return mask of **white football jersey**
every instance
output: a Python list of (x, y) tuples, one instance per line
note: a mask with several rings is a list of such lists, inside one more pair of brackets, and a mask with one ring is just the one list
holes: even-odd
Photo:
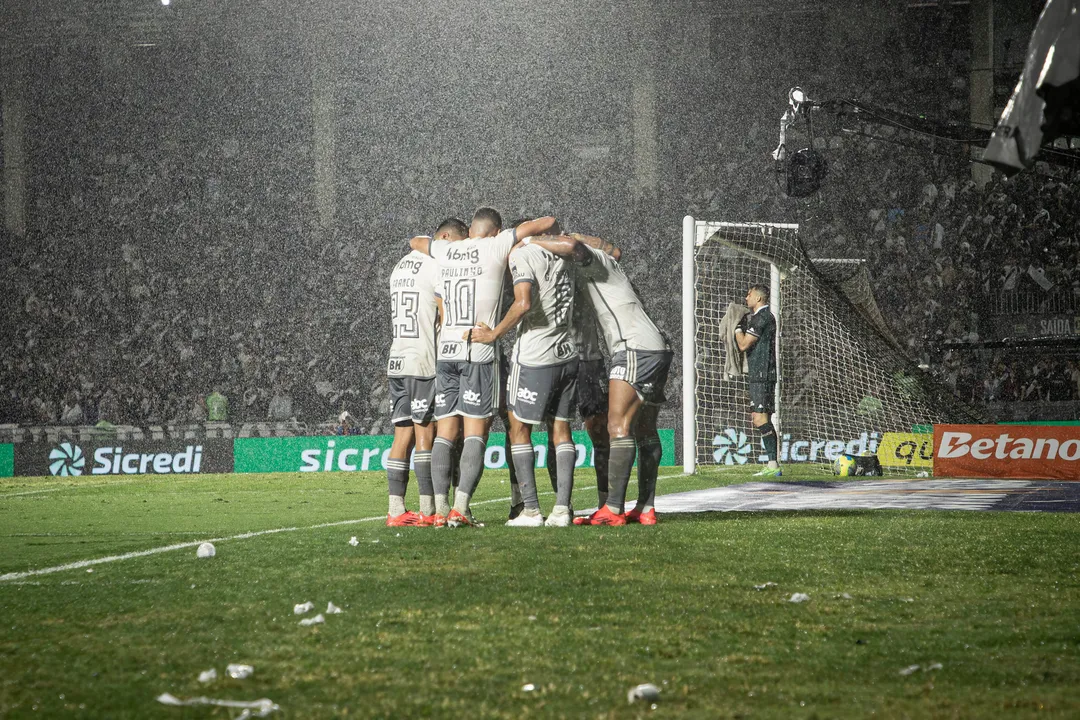
[(589, 248), (594, 258), (588, 266), (576, 265), (581, 285), (587, 292), (609, 351), (613, 354), (629, 349), (652, 351), (661, 351), (669, 349), (666, 340), (646, 313), (629, 280), (617, 262), (607, 254), (594, 248)]
[(390, 289), (393, 338), (386, 373), (391, 377), (407, 376), (429, 378), (435, 375), (436, 350), (435, 346), (437, 319), (436, 289), (439, 268), (435, 260), (421, 252), (413, 251), (399, 261), (390, 275)]
[(449, 241), (431, 241), (430, 254), (437, 262), (440, 269), (437, 293), (443, 300), (444, 316), (437, 349), (439, 361), (468, 361), (476, 363), (492, 362), (495, 358), (495, 345), (471, 343), (462, 338), (480, 321), (494, 328), (502, 316), (501, 297), (508, 256), (516, 241), (514, 229), (506, 229), (494, 237)]
[(515, 287), (520, 283), (530, 283), (532, 300), (529, 311), (522, 318), (512, 356), (513, 362), (532, 367), (556, 365), (576, 358), (577, 351), (572, 330), (574, 303), (574, 280), (569, 262), (535, 245), (526, 245), (516, 249), (509, 255), (509, 265)]

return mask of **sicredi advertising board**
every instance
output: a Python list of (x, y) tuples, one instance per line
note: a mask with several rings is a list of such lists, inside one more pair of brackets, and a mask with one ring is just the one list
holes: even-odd
[(14, 474), (20, 476), (53, 476), (72, 477), (96, 475), (124, 475), (147, 474), (163, 475), (213, 473), (227, 473), (233, 470), (233, 441), (224, 439), (119, 441), (115, 439), (103, 439), (90, 442), (67, 440), (51, 443), (21, 443), (14, 446)]
[[(283, 472), (351, 472), (384, 470), (393, 438), (389, 435), (377, 436), (350, 436), (283, 437), (277, 438), (239, 438), (235, 440), (235, 471), (239, 473)], [(498, 469), (508, 467), (503, 433), (491, 433), (485, 453), (485, 468)], [(577, 467), (593, 466), (593, 448), (587, 433), (580, 431), (572, 434), (577, 448)], [(659, 430), (663, 448), (662, 465), (674, 464), (674, 429)], [(536, 433), (533, 438), (537, 459), (537, 467), (546, 467), (546, 434)]]

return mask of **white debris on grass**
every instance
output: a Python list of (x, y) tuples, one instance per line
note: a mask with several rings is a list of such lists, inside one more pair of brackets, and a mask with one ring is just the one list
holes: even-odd
[(629, 690), (627, 695), (628, 701), (631, 704), (637, 701), (643, 701), (652, 703), (658, 700), (660, 695), (660, 691), (658, 687), (651, 683), (640, 684)]
[(935, 662), (925, 666), (922, 666), (918, 664), (911, 665), (899, 671), (899, 674), (903, 676), (908, 676), (920, 670), (920, 669), (924, 672), (929, 672), (943, 669), (943, 665), (939, 662)]
[(533, 683), (528, 683), (522, 686), (522, 692), (533, 692), (536, 688)]
[(337, 606), (332, 602), (328, 602), (327, 608), (325, 612), (328, 614), (340, 614), (343, 610)]
[(212, 682), (217, 679), (217, 674), (216, 669), (211, 668), (211, 669), (201, 672), (198, 677), (198, 681), (201, 683), (207, 683)]
[(317, 624), (321, 624), (325, 622), (325, 618), (323, 614), (319, 614), (315, 616), (310, 618), (305, 618), (299, 621), (300, 626), (309, 626)]
[(357, 537), (356, 536), (352, 536), (349, 541), (348, 541), (350, 545), (354, 547), (359, 545), (359, 541)]
[(769, 581), (762, 584), (754, 585), (754, 589), (758, 591), (764, 590), (770, 587), (776, 587), (777, 583)]
[(849, 593), (843, 592), (845, 593), (840, 593), (838, 596), (839, 598), (849, 600), (853, 599), (851, 595)]
[(213, 544), (208, 542), (204, 542), (198, 546), (196, 556), (201, 559), (214, 557), (216, 554), (216, 550)]
[(810, 600), (810, 595), (803, 593), (795, 593), (789, 598), (789, 602), (794, 603), (801, 603), (806, 602)]
[(308, 601), (307, 602), (296, 604), (294, 606), (293, 611), (295, 615), (301, 615), (311, 611), (316, 607), (312, 602)]
[(280, 710), (279, 706), (271, 700), (264, 698), (252, 701), (239, 701), (210, 698), (201, 696), (187, 699), (180, 699), (168, 693), (163, 693), (157, 697), (157, 701), (162, 704), (177, 707), (206, 705), (241, 709), (245, 711), (235, 720), (245, 720), (252, 717), (268, 717), (271, 713)]
[(254, 670), (253, 666), (245, 664), (229, 664), (226, 669), (226, 671), (229, 677), (235, 679), (245, 679), (249, 677), (253, 674)]

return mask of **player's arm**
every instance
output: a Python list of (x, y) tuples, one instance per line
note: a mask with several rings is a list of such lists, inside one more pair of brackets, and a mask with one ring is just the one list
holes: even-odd
[(519, 324), (521, 320), (531, 307), (532, 282), (527, 280), (521, 280), (514, 284), (514, 300), (501, 322), (494, 328), (490, 328), (482, 322), (463, 335), (463, 340), (469, 340), (471, 335), (471, 341), (488, 344), (493, 343)]
[(621, 250), (613, 244), (598, 237), (586, 235), (578, 233), (570, 233), (570, 237), (591, 247), (600, 250), (609, 255), (618, 261), (621, 257)]
[(551, 216), (543, 217), (528, 221), (522, 223), (515, 228), (515, 239), (520, 240), (529, 237), (542, 235), (548, 232), (555, 227), (557, 221), (555, 217)]
[(409, 240), (409, 247), (414, 250), (430, 256), (431, 255), (430, 250), (432, 238), (428, 236), (416, 236)]
[(538, 246), (558, 256), (570, 259), (580, 265), (589, 265), (594, 257), (586, 245), (569, 236), (561, 236), (543, 236), (531, 238), (530, 243)]
[(755, 345), (759, 339), (757, 332), (752, 325), (754, 317), (747, 313), (742, 319), (736, 328), (734, 336), (735, 341), (740, 351), (745, 352)]

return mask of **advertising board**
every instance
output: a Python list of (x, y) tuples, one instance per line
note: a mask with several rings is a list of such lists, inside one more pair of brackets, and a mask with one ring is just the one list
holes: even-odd
[(56, 476), (71, 477), (87, 475), (179, 474), (224, 473), (233, 471), (233, 449), (231, 440), (217, 439), (189, 440), (146, 440), (125, 442), (112, 439), (106, 441), (85, 442), (67, 441), (52, 443), (20, 443), (14, 446), (14, 474), (18, 476)]
[[(373, 436), (357, 435), (349, 436), (285, 437), (275, 438), (239, 438), (235, 440), (235, 473), (288, 472), (348, 472), (384, 470), (393, 438), (389, 435)], [(485, 454), (485, 468), (498, 469), (507, 467), (507, 459), (504, 447), (504, 433), (491, 433)], [(586, 432), (580, 431), (573, 434), (577, 450), (577, 467), (593, 466), (593, 446)], [(661, 465), (672, 465), (674, 461), (674, 429), (659, 430), (663, 450)], [(547, 467), (546, 433), (534, 433), (533, 438), (537, 459), (537, 467)]]
[(882, 466), (893, 468), (920, 468), (929, 470), (934, 467), (933, 457), (934, 437), (932, 433), (884, 433), (877, 449), (877, 457)]
[(14, 456), (13, 445), (9, 444), (0, 444), (0, 477), (12, 477), (14, 473)]
[(1080, 426), (987, 425), (934, 425), (934, 476), (939, 477), (1046, 479), (1051, 480), (1080, 480)]

